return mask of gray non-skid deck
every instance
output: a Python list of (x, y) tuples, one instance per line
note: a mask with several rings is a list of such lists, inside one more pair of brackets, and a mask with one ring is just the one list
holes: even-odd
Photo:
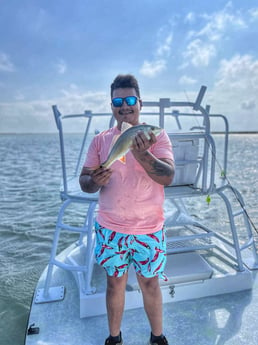
[[(164, 304), (164, 330), (171, 345), (257, 345), (258, 333), (257, 323), (258, 289), (258, 281), (256, 277), (253, 289), (234, 293), (185, 301)], [(40, 304), (33, 304), (30, 317), (29, 324), (35, 323), (40, 329), (40, 334), (27, 336), (26, 345), (102, 345), (108, 332), (106, 315), (97, 316), (88, 318), (80, 318), (78, 291), (76, 284), (71, 272), (56, 268), (54, 274), (54, 285), (65, 283), (66, 293), (63, 301)], [(149, 326), (143, 308), (125, 311), (122, 326), (125, 345), (138, 345), (147, 344), (149, 333)], [(44, 285), (41, 280), (39, 286)]]

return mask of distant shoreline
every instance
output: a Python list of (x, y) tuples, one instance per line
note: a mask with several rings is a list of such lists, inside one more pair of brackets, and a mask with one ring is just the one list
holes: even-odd
[[(258, 134), (258, 131), (229, 131), (229, 134)], [(226, 132), (221, 131), (215, 131), (210, 133), (215, 134), (222, 134)]]

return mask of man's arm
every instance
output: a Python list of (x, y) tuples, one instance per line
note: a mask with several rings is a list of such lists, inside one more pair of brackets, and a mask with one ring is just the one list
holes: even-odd
[(101, 187), (106, 185), (109, 181), (112, 171), (109, 169), (103, 168), (99, 168), (95, 170), (91, 170), (87, 167), (83, 167), (79, 178), (79, 182), (82, 190), (85, 192), (90, 193), (94, 193), (98, 191)]
[(135, 138), (133, 142), (132, 151), (135, 158), (141, 165), (145, 170), (150, 177), (156, 182), (162, 185), (170, 185), (173, 180), (175, 170), (174, 163), (171, 159), (159, 159), (150, 152), (148, 150), (157, 140), (154, 134), (150, 133), (150, 139), (148, 140), (146, 136), (141, 131)]

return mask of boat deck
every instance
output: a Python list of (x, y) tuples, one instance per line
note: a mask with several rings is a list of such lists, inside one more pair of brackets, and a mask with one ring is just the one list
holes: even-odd
[[(258, 286), (257, 271), (253, 271), (254, 281), (253, 289), (184, 301), (165, 303), (163, 307), (164, 315), (164, 331), (170, 344), (181, 345), (186, 345), (190, 343), (196, 345), (257, 345), (258, 329), (255, 321), (257, 313), (258, 297)], [(79, 293), (75, 279), (71, 277), (72, 273), (56, 267), (53, 273), (53, 285), (61, 285), (65, 283), (66, 292), (63, 301), (39, 304), (33, 304), (28, 325), (35, 323), (35, 327), (41, 328), (39, 334), (27, 335), (26, 345), (67, 345), (69, 340), (69, 345), (98, 345), (103, 344), (108, 332), (106, 315), (80, 318)], [(122, 325), (124, 344), (138, 345), (147, 344), (150, 330), (143, 308), (125, 310)], [(43, 287), (46, 270), (38, 283), (38, 287)], [(96, 304), (96, 309), (102, 307)], [(66, 256), (65, 251), (62, 255)]]

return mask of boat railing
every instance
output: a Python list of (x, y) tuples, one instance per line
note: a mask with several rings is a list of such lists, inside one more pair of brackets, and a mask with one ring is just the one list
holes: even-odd
[[(191, 229), (189, 236), (168, 236), (168, 253), (206, 250), (212, 248), (221, 249), (220, 253), (234, 261), (237, 270), (242, 271), (244, 267), (242, 251), (251, 248), (253, 253), (253, 266), (257, 266), (258, 262), (255, 245), (249, 220), (245, 212), (240, 214), (244, 218), (247, 239), (246, 244), (240, 247), (238, 229), (235, 219), (239, 214), (232, 209), (230, 201), (225, 192), (230, 190), (237, 194), (236, 190), (230, 186), (227, 180), (228, 122), (224, 115), (210, 113), (210, 107), (201, 105), (207, 87), (202, 85), (195, 102), (175, 102), (167, 98), (162, 98), (155, 102), (143, 102), (143, 110), (140, 118), (147, 118), (149, 122), (155, 119), (161, 127), (165, 128), (174, 147), (176, 171), (175, 179), (173, 185), (165, 187), (165, 195), (175, 212), (169, 219), (168, 226), (173, 227), (184, 226)], [(114, 126), (115, 118), (109, 113), (94, 113), (88, 110), (81, 114), (67, 115), (62, 115), (57, 106), (52, 106), (59, 135), (62, 172), (62, 181), (60, 195), (63, 202), (59, 212), (45, 285), (38, 299), (38, 303), (52, 300), (61, 292), (51, 288), (51, 278), (54, 266), (58, 266), (78, 273), (78, 280), (83, 280), (83, 293), (88, 294), (94, 293), (94, 289), (91, 285), (91, 276), (94, 263), (94, 254), (95, 237), (93, 229), (95, 214), (98, 203), (98, 193), (90, 194), (82, 192), (79, 185), (79, 176), (89, 143), (89, 137), (93, 135), (92, 120), (106, 117), (109, 127)], [(204, 196), (208, 199), (211, 194), (216, 194), (222, 199), (226, 206), (230, 223), (230, 240), (224, 238), (211, 229), (196, 221), (190, 215), (184, 200), (188, 198)], [(56, 258), (59, 239), (62, 230), (66, 230), (79, 233), (78, 246), (86, 247), (86, 256), (83, 264), (74, 262), (62, 263)], [(72, 122), (76, 119), (80, 121), (80, 131), (83, 125), (85, 129), (77, 150), (69, 155), (66, 150), (64, 124), (68, 119)], [(224, 127), (223, 132), (224, 138), (222, 150), (223, 156), (222, 160), (219, 164), (220, 176), (220, 184), (216, 184), (216, 168), (218, 161), (216, 150), (216, 143), (211, 126), (214, 119), (222, 122)], [(65, 223), (64, 216), (67, 208), (77, 203), (86, 204), (84, 222), (82, 226), (70, 226)], [(212, 242), (213, 238), (223, 243), (223, 247)], [(180, 242), (180, 249), (173, 247), (176, 242)], [(151, 108), (151, 111), (145, 112), (145, 108)], [(189, 240), (195, 244), (188, 245)], [(74, 166), (71, 173), (70, 165)], [(68, 125), (69, 132), (72, 128)], [(230, 250), (226, 249), (230, 246)]]

